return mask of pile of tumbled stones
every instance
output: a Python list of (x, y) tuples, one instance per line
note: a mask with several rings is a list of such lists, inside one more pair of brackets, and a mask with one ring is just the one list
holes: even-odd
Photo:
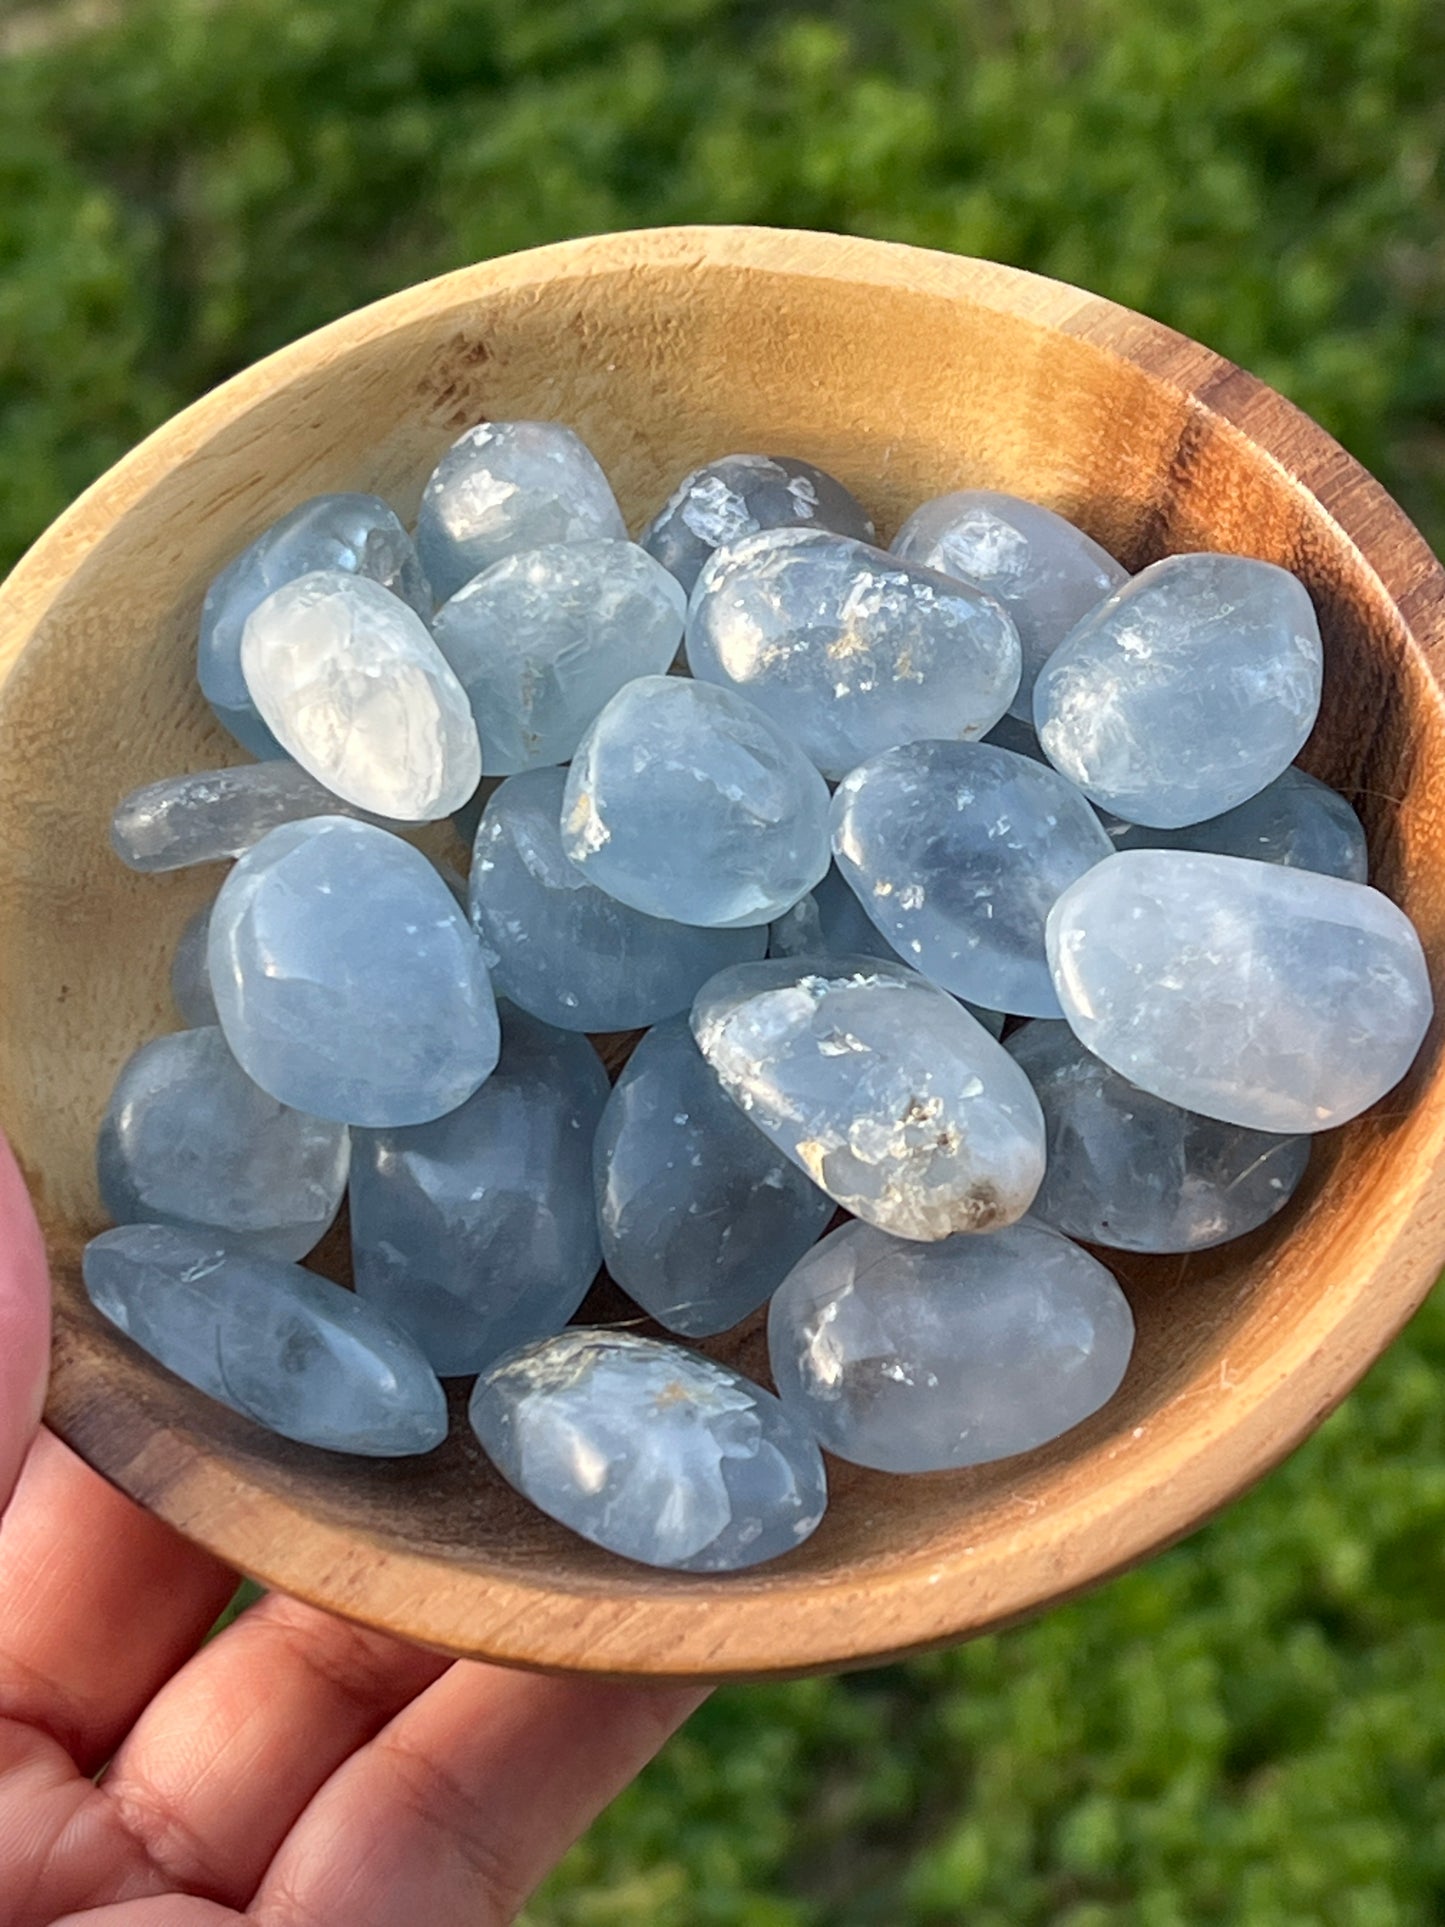
[[(120, 804), (112, 833), (121, 857), (142, 871), (238, 859), (176, 952), (172, 986), (187, 1029), (145, 1044), (122, 1069), (99, 1136), (99, 1187), (116, 1226), (89, 1244), (84, 1275), (98, 1309), (190, 1384), (288, 1438), (351, 1454), (425, 1454), (448, 1430), (441, 1377), (474, 1376), (470, 1424), (501, 1475), (555, 1519), (630, 1559), (699, 1572), (743, 1567), (795, 1548), (824, 1514), (826, 1450), (887, 1472), (943, 1471), (1026, 1451), (1078, 1424), (1115, 1394), (1132, 1350), (1130, 1305), (1093, 1248), (1188, 1253), (1252, 1231), (1282, 1209), (1304, 1176), (1312, 1135), (1363, 1112), (1407, 1071), (1432, 1011), (1423, 955), (1408, 918), (1366, 882), (1366, 838), (1348, 802), (1294, 765), (1319, 710), (1323, 652), (1311, 597), (1290, 572), (1235, 554), (1175, 554), (1131, 576), (1082, 530), (1040, 505), (975, 489), (924, 502), (884, 552), (866, 512), (842, 484), (801, 459), (730, 455), (690, 473), (634, 544), (599, 463), (565, 426), (511, 421), (463, 434), (427, 482), (414, 537), (378, 497), (323, 495), (285, 515), (216, 577), (200, 619), (199, 682), (220, 721), (259, 761), (155, 783)], [(602, 1263), (646, 1315), (682, 1339), (724, 1332), (766, 1304), (774, 1395), (694, 1349), (629, 1328), (569, 1326)], [(348, 1197), (355, 1292), (300, 1267)], [(474, 849), (469, 880), (428, 858), (402, 832), (453, 815)], [(587, 1034), (647, 1029), (613, 1089)]]

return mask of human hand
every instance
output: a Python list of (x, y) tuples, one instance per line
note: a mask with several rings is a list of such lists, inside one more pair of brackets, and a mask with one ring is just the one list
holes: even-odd
[(0, 1529), (0, 1920), (13, 1927), (219, 1927), (501, 1927), (561, 1853), (705, 1695), (696, 1688), (635, 1687), (528, 1675), (438, 1657), (272, 1594), (201, 1649), (201, 1641), (235, 1588), (235, 1574), (116, 1492), (38, 1424), (50, 1330), (44, 1250), (18, 1172), (0, 1139), (0, 1503), (14, 1490)]

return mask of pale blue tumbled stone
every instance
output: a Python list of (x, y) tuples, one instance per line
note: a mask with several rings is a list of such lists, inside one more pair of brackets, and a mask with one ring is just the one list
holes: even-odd
[(1022, 1025), (1005, 1046), (1030, 1078), (1043, 1110), (1048, 1137), (1047, 1168), (1030, 1214), (1070, 1236), (1097, 1244), (1141, 1252), (1176, 1253), (1210, 1248), (1259, 1227), (1283, 1208), (1303, 1179), (1312, 1140), (1305, 1135), (1278, 1135), (1204, 1117), (1140, 1090), (1084, 1048), (1066, 1022), (1039, 1020)]
[(291, 1109), (258, 1087), (241, 1069), (214, 1023), (158, 1038), (142, 1046), (121, 1069), (102, 1123), (97, 1154), (99, 1188), (105, 1208), (117, 1223), (154, 1222), (188, 1226), (211, 1233), (232, 1249), (287, 1260), (301, 1259), (320, 1241), (336, 1215), (347, 1181), (349, 1150), (347, 1127)]
[(1011, 1222), (1026, 1212), (1044, 1174), (1044, 1120), (1027, 1079), (995, 1039), (951, 996), (900, 964), (880, 959), (776, 959), (727, 969), (702, 989), (692, 1012), (693, 1033), (727, 1094), (776, 1145), (845, 1209), (904, 1238), (928, 1240)]
[(211, 905), (207, 904), (187, 921), (173, 954), (170, 972), (170, 986), (173, 1002), (184, 1023), (191, 1027), (216, 1024), (218, 1019), (209, 977), (208, 946)]
[(1256, 1129), (1286, 1134), (1330, 1129), (1366, 1109), (1396, 1084), (1412, 1063), (1432, 1015), (1432, 993), (1421, 943), (1407, 915), (1377, 890), (1342, 879), (1235, 857), (1171, 850), (1133, 850), (1113, 855), (1070, 886), (1050, 911), (1047, 947), (1064, 1014), (1083, 1044), (1131, 1082), (1190, 1111)]
[(211, 915), (208, 962), (220, 1022), (232, 1051), (248, 1074), (275, 1098), (314, 1115), (374, 1127), (426, 1122), (462, 1104), (494, 1069), (500, 1044), (496, 1008), (478, 940), (443, 879), (421, 853), (386, 831), (332, 816), (278, 828), (239, 860), (220, 892)]
[(692, 676), (736, 690), (766, 712), (830, 779), (837, 779), (873, 753), (923, 737), (976, 739), (999, 720), (1017, 688), (1020, 660), (1017, 632), (1001, 605), (972, 587), (850, 538), (809, 530), (764, 531), (716, 552), (698, 578), (688, 610), (686, 649)]
[(240, 664), (241, 634), (248, 615), (265, 597), (288, 581), (317, 570), (341, 570), (370, 577), (408, 603), (424, 620), (431, 615), (431, 595), (411, 540), (393, 510), (376, 495), (334, 493), (309, 499), (274, 523), (216, 577), (206, 595), (201, 616), (197, 668), (202, 689), (223, 724), (253, 753), (265, 757), (284, 753), (254, 707)]
[(145, 872), (163, 872), (238, 856), (280, 825), (320, 815), (341, 815), (385, 825), (389, 820), (356, 808), (338, 797), (288, 757), (278, 755), (274, 760), (165, 778), (132, 791), (116, 806), (111, 825), (111, 846), (128, 867)]
[(1366, 833), (1355, 811), (1342, 795), (1293, 765), (1258, 794), (1220, 816), (1172, 830), (1151, 829), (1118, 821), (1108, 825), (1115, 849), (1168, 848), (1242, 857), (1330, 875), (1362, 884), (1368, 880), (1369, 863)]
[(585, 1037), (548, 1028), (513, 1008), (503, 1007), (501, 1054), (495, 1071), (464, 1105), (432, 1123), (388, 1131), (354, 1132), (349, 1218), (357, 1292), (411, 1335), (440, 1375), (475, 1373), (504, 1352), (560, 1330), (578, 1307), (602, 1263), (591, 1197), (592, 1143), (610, 1088), (601, 1061)]
[(598, 1221), (607, 1268), (616, 1282), (665, 1328), (691, 1338), (719, 1332), (737, 1323), (765, 1301), (797, 1258), (820, 1236), (834, 1211), (833, 1201), (754, 1127), (725, 1093), (699, 1050), (685, 1017), (657, 1025), (641, 1040), (611, 1093), (596, 1140), (594, 1165)]
[(1052, 763), (1096, 803), (1131, 822), (1171, 829), (1219, 815), (1245, 801), (1281, 774), (1302, 748), (1319, 710), (1323, 664), (1319, 627), (1309, 594), (1296, 576), (1272, 564), (1234, 554), (1177, 554), (1149, 566), (1081, 621), (1048, 659), (1035, 684), (1034, 717), (1041, 744)]
[(91, 1240), (82, 1256), (85, 1287), (96, 1308), (151, 1356), (194, 1387), (287, 1439), (348, 1453), (381, 1458), (430, 1452), (447, 1434), (447, 1409), (440, 1382), (410, 1339), (353, 1293), (295, 1265), (225, 1247), (212, 1233), (148, 1224), (122, 1226)]
[(957, 1236), (929, 1245), (906, 1243), (860, 1223), (844, 1224), (803, 1258), (774, 1296), (769, 1317), (769, 1359), (782, 1401), (830, 1452), (859, 1464), (898, 1474), (941, 1471), (985, 1463), (1028, 1451), (1071, 1429), (1108, 1402), (1123, 1379), (1133, 1347), (1134, 1324), (1127, 1300), (1107, 1268), (1060, 1234), (1030, 1219), (980, 1236)]
[(866, 911), (902, 958), (940, 985), (989, 1009), (1028, 1015), (1055, 1015), (1059, 1009), (1044, 948), (1044, 919), (1061, 890), (1112, 851), (1110, 840), (1087, 801), (1051, 768), (990, 745), (923, 741), (893, 749), (853, 770), (840, 786), (833, 801), (833, 846), (838, 865)]
[(771, 1394), (726, 1367), (683, 1347), (614, 1330), (577, 1328), (504, 1358), (479, 1377), (470, 1405), (470, 1420), (485, 1451), (506, 1480), (548, 1515), (599, 1546), (641, 1563), (693, 1572), (726, 1571), (755, 1565), (794, 1549), (815, 1530), (826, 1506), (826, 1481), (821, 1456), (809, 1433)]
[(761, 958), (768, 937), (765, 928), (707, 929), (645, 915), (595, 887), (565, 854), (559, 825), (567, 772), (545, 768), (506, 778), (487, 805), (477, 837), (470, 876), (471, 912), (497, 992), (546, 1022), (568, 1030), (607, 1031), (640, 1028), (686, 1010), (703, 982), (729, 964)]
[(716, 549), (763, 530), (794, 526), (821, 529), (871, 543), (875, 537), (874, 525), (860, 503), (843, 484), (814, 465), (793, 457), (740, 454), (713, 459), (686, 476), (638, 540), (690, 593), (703, 566)]
[(569, 761), (590, 721), (623, 685), (639, 676), (665, 673), (681, 641), (686, 599), (674, 578), (638, 545), (616, 539), (554, 544), (509, 555), (463, 586), (437, 613), (433, 635), (468, 694), (481, 740), (483, 770), (498, 775)]
[(905, 521), (891, 545), (893, 554), (970, 583), (1004, 605), (1017, 627), (1022, 653), (1022, 674), (1009, 712), (1019, 719), (1032, 720), (1032, 692), (1041, 666), (1079, 619), (1129, 579), (1129, 572), (1079, 527), (1039, 504), (990, 490), (964, 490), (926, 501)]
[(627, 530), (609, 483), (593, 455), (572, 429), (550, 421), (483, 422), (464, 433), (443, 456), (424, 488), (415, 537), (423, 566), (439, 601), (450, 599), (467, 581), (512, 553), (558, 542), (578, 542), (600, 537), (626, 540)]
[(828, 867), (828, 791), (822, 779), (786, 732), (733, 690), (673, 676), (636, 679), (615, 696), (586, 733), (568, 774), (562, 813), (563, 849), (587, 879), (609, 894), (650, 916), (715, 928), (766, 925), (817, 883)]

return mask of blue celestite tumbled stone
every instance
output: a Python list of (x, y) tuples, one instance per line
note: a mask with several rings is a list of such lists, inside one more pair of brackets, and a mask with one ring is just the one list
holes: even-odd
[(559, 827), (567, 772), (545, 768), (506, 778), (488, 804), (477, 837), (470, 878), (471, 912), (497, 992), (548, 1023), (570, 1030), (607, 1031), (640, 1028), (688, 1009), (700, 986), (725, 965), (761, 958), (768, 937), (765, 928), (708, 929), (647, 916), (599, 890), (565, 854)]
[(850, 538), (809, 530), (764, 531), (716, 552), (700, 574), (689, 605), (685, 651), (693, 677), (738, 691), (768, 714), (830, 779), (837, 779), (873, 753), (923, 737), (976, 739), (999, 720), (1017, 689), (1021, 654), (1014, 625), (1000, 604), (970, 586)]
[(843, 1225), (805, 1255), (775, 1295), (769, 1314), (769, 1362), (783, 1402), (829, 1451), (855, 1463), (897, 1473), (940, 1471), (980, 1464), (1028, 1451), (1074, 1427), (1109, 1401), (1123, 1379), (1133, 1347), (1134, 1325), (1128, 1303), (1108, 1269), (1062, 1235), (1029, 1219), (982, 1236), (957, 1236), (932, 1244), (906, 1243), (859, 1222)]
[(297, 577), (318, 570), (339, 570), (370, 577), (408, 603), (425, 620), (431, 614), (431, 595), (411, 540), (393, 510), (376, 495), (336, 494), (315, 497), (282, 516), (214, 579), (202, 607), (197, 666), (202, 690), (223, 723), (247, 749), (262, 757), (284, 753), (256, 711), (240, 667), (241, 630), (252, 610), (274, 590)]
[(800, 1255), (819, 1237), (834, 1212), (834, 1203), (768, 1140), (729, 1099), (701, 1054), (684, 1017), (655, 1026), (639, 1043), (609, 1098), (595, 1145), (596, 1203), (604, 1256), (612, 1278), (665, 1328), (692, 1338), (726, 1330), (761, 1305)]
[(790, 1551), (813, 1533), (826, 1507), (826, 1482), (821, 1456), (809, 1433), (772, 1395), (726, 1367), (683, 1347), (618, 1331), (575, 1328), (501, 1360), (479, 1377), (470, 1405), (471, 1423), (485, 1451), (506, 1480), (552, 1518), (613, 1553), (650, 1565), (699, 1573), (750, 1567)]
[(440, 1375), (474, 1373), (507, 1351), (560, 1330), (576, 1310), (602, 1263), (591, 1197), (592, 1144), (608, 1093), (607, 1073), (586, 1037), (548, 1028), (513, 1008), (503, 1007), (501, 1054), (495, 1071), (464, 1105), (431, 1123), (393, 1130), (354, 1132), (350, 1219), (356, 1291), (412, 1337)]
[(347, 1127), (290, 1109), (262, 1090), (241, 1070), (218, 1028), (209, 1024), (145, 1043), (127, 1062), (117, 1080), (100, 1131), (97, 1160), (101, 1200), (116, 1223), (154, 1222), (194, 1227), (223, 1240), (228, 1249), (295, 1261), (313, 1249), (335, 1218), (347, 1180), (349, 1148)]
[(356, 808), (338, 797), (292, 760), (279, 754), (272, 761), (190, 773), (157, 781), (129, 793), (115, 809), (111, 829), (111, 845), (128, 867), (145, 872), (162, 872), (239, 856), (275, 827), (320, 815), (341, 815), (386, 825), (388, 820)]
[(626, 526), (606, 476), (590, 451), (572, 430), (554, 421), (483, 422), (464, 433), (442, 457), (424, 489), (416, 530), (417, 549), (438, 601), (450, 599), (468, 581), (509, 554), (550, 544), (602, 538), (626, 540)]
[(763, 530), (794, 526), (821, 529), (871, 543), (876, 538), (873, 523), (857, 499), (838, 480), (807, 462), (791, 457), (739, 454), (714, 459), (686, 476), (638, 540), (690, 593), (703, 566), (716, 549)]
[(964, 490), (926, 501), (904, 523), (891, 546), (893, 554), (969, 583), (1004, 605), (1018, 630), (1022, 654), (1022, 674), (1009, 714), (1031, 722), (1033, 688), (1041, 666), (1079, 619), (1129, 579), (1128, 571), (1081, 529), (1040, 504), (989, 490)]
[(298, 1266), (226, 1247), (210, 1232), (141, 1223), (109, 1230), (88, 1243), (81, 1262), (86, 1290), (98, 1310), (151, 1356), (194, 1387), (286, 1438), (363, 1456), (406, 1456), (430, 1452), (447, 1434), (447, 1409), (441, 1385), (412, 1341), (356, 1295)]
[(1170, 848), (1241, 857), (1326, 874), (1362, 884), (1368, 880), (1369, 863), (1366, 833), (1355, 811), (1343, 796), (1293, 765), (1252, 798), (1220, 816), (1173, 830), (1150, 829), (1120, 821), (1109, 826), (1115, 849)]
[(568, 762), (592, 719), (622, 686), (636, 677), (666, 672), (681, 640), (686, 600), (675, 579), (638, 545), (614, 539), (554, 544), (509, 555), (467, 583), (436, 613), (434, 637), (468, 694), (482, 744), (482, 768), (491, 775)]
[(1022, 1025), (1005, 1046), (1029, 1077), (1042, 1106), (1048, 1137), (1047, 1168), (1030, 1214), (1072, 1237), (1125, 1250), (1170, 1253), (1206, 1249), (1253, 1230), (1279, 1212), (1295, 1192), (1308, 1164), (1311, 1139), (1304, 1135), (1276, 1135), (1200, 1116), (1139, 1089), (1085, 1049), (1065, 1022), (1038, 1020)]
[(495, 1004), (478, 940), (443, 879), (422, 854), (386, 831), (332, 816), (276, 829), (237, 863), (220, 892), (211, 915), (208, 963), (220, 1024), (242, 1068), (273, 1097), (313, 1115), (373, 1127), (422, 1123), (456, 1108), (483, 1082), (498, 1061), (499, 1033)]
[(1310, 596), (1297, 577), (1272, 564), (1233, 554), (1177, 554), (1150, 565), (1081, 621), (1046, 661), (1035, 686), (1034, 717), (1041, 744), (1052, 763), (1094, 802), (1131, 822), (1172, 829), (1231, 811), (1278, 777), (1300, 751), (1318, 714), (1324, 665), (1318, 624)]
[(833, 802), (833, 846), (839, 868), (869, 915), (903, 959), (940, 985), (987, 1008), (1027, 1015), (1052, 1015), (1059, 1009), (1044, 948), (1045, 918), (1059, 893), (1092, 865), (1111, 855), (1112, 845), (1092, 808), (1074, 788), (1049, 767), (987, 744), (919, 742), (888, 751), (855, 769), (839, 787)]
[(563, 848), (587, 879), (609, 894), (651, 916), (716, 928), (766, 925), (817, 883), (828, 867), (828, 791), (821, 777), (785, 732), (745, 698), (731, 690), (678, 677), (638, 678), (613, 698), (585, 735), (568, 774), (562, 813)]
[(855, 1215), (905, 1238), (928, 1240), (1009, 1223), (1026, 1212), (1044, 1174), (1044, 1120), (1028, 1080), (994, 1038), (952, 997), (902, 965), (879, 959), (774, 959), (724, 970), (700, 992), (691, 1017), (694, 1035), (728, 1095), (776, 1145), (839, 1203)]
[(1171, 850), (1133, 850), (1112, 855), (1064, 891), (1048, 917), (1047, 948), (1063, 1012), (1082, 1043), (1130, 1082), (1183, 1108), (1238, 1125), (1280, 1133), (1315, 1132), (1345, 1122), (1373, 1104), (1400, 1080), (1416, 1055), (1434, 1008), (1427, 967), (1418, 935), (1406, 914), (1377, 890), (1338, 878), (1235, 857)]
[(218, 1019), (209, 977), (208, 946), (211, 905), (207, 904), (186, 923), (173, 955), (170, 973), (170, 985), (173, 1002), (184, 1023), (192, 1027), (217, 1024)]

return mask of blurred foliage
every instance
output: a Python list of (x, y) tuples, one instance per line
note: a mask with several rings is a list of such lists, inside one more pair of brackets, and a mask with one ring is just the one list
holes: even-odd
[[(579, 232), (667, 221), (736, 220), (843, 229), (993, 256), (1088, 285), (1202, 338), (1289, 393), (1380, 473), (1438, 539), (1445, 534), (1445, 8), (1425, 0), (786, 0), (126, 0), (113, 11), (55, 6), (0, 17), (0, 567), (91, 478), (176, 406), (271, 348), (372, 297), (471, 259)], [(850, 1679), (724, 1691), (591, 1833), (528, 1912), (532, 1927), (1422, 1927), (1445, 1918), (1445, 1305), (1436, 1304), (1290, 1466), (1182, 1549), (1033, 1627), (912, 1665)]]

